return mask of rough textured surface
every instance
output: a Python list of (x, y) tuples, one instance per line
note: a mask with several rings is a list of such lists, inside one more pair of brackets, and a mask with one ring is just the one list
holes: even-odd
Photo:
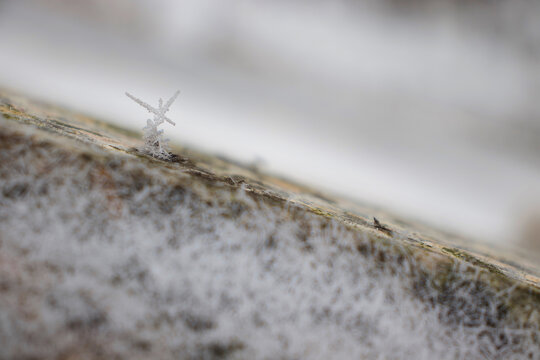
[(352, 358), (433, 359), (540, 359), (540, 298), (538, 268), (524, 256), (499, 257), (467, 242), (415, 225), (408, 224), (376, 211), (332, 199), (295, 184), (190, 149), (176, 148), (173, 163), (154, 159), (135, 150), (141, 143), (138, 135), (74, 113), (32, 102), (5, 92), (0, 93), (0, 317), (0, 359), (347, 359)]

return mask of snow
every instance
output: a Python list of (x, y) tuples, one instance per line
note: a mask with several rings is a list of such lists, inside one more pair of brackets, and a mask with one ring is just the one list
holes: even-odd
[(158, 130), (157, 127), (166, 121), (174, 126), (177, 124), (165, 116), (169, 109), (180, 93), (178, 90), (164, 105), (163, 101), (160, 97), (158, 108), (155, 108), (130, 94), (126, 92), (126, 96), (127, 96), (138, 104), (147, 109), (150, 113), (154, 114), (154, 119), (147, 119), (147, 125), (143, 128), (144, 132), (143, 139), (145, 143), (143, 150), (146, 153), (158, 158), (165, 159), (170, 159), (169, 147), (167, 146), (168, 140), (163, 137), (163, 130)]

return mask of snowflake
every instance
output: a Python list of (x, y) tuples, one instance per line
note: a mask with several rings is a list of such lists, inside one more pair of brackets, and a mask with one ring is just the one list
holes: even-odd
[(158, 130), (158, 126), (166, 121), (173, 125), (177, 125), (173, 121), (166, 117), (165, 114), (178, 96), (181, 91), (177, 91), (164, 105), (163, 101), (160, 97), (158, 108), (155, 108), (130, 94), (126, 92), (127, 96), (138, 104), (147, 109), (150, 113), (154, 114), (154, 119), (147, 119), (147, 124), (143, 129), (144, 133), (143, 134), (144, 146), (142, 151), (154, 157), (166, 160), (171, 159), (171, 154), (168, 147), (168, 139), (163, 137), (163, 130)]

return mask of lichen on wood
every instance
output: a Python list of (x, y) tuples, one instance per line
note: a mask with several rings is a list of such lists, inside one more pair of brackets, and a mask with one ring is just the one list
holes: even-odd
[(0, 96), (0, 358), (179, 359), (347, 359), (354, 358), (431, 359), (539, 359), (540, 349), (540, 293), (537, 267), (529, 259), (491, 253), (446, 234), (400, 220), (382, 212), (345, 201), (247, 167), (180, 146), (171, 148), (179, 161), (161, 161), (136, 150), (142, 145), (140, 135), (66, 110), (32, 101), (5, 91)]

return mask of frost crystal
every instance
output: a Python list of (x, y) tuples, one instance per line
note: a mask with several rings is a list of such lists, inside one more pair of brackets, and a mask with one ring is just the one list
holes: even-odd
[(158, 126), (166, 121), (175, 126), (174, 122), (165, 116), (165, 114), (178, 96), (181, 91), (177, 91), (164, 105), (163, 101), (160, 97), (158, 108), (155, 108), (130, 94), (126, 92), (127, 96), (138, 104), (147, 109), (150, 113), (154, 114), (154, 119), (147, 119), (147, 125), (143, 128), (144, 134), (143, 133), (144, 146), (143, 151), (148, 154), (154, 157), (167, 160), (171, 157), (167, 143), (169, 139), (163, 138), (163, 130), (158, 130)]

